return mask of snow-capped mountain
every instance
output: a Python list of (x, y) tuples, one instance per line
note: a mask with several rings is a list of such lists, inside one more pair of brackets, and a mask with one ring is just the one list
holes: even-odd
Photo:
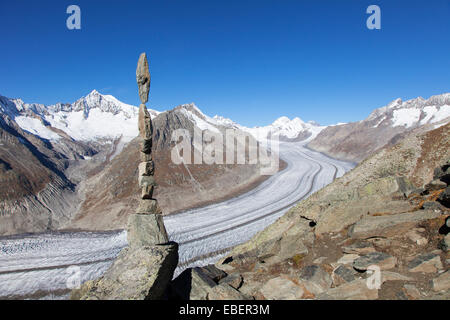
[(310, 140), (317, 136), (322, 130), (326, 128), (325, 126), (321, 126), (314, 122), (305, 122), (297, 117), (291, 120), (287, 117), (284, 116), (279, 118), (270, 125), (262, 127), (246, 128), (242, 129), (252, 134), (256, 139), (261, 140), (276, 136), (279, 136), (280, 140), (291, 140), (301, 141)]
[(308, 139), (310, 140), (317, 136), (325, 127), (313, 122), (305, 122), (297, 117), (291, 120), (287, 117), (281, 117), (274, 121), (272, 124), (265, 126), (249, 128), (241, 125), (228, 118), (217, 115), (210, 117), (204, 114), (194, 103), (179, 106), (180, 110), (199, 128), (202, 130), (209, 130), (215, 132), (219, 132), (218, 128), (228, 128), (240, 130), (251, 134), (256, 140), (264, 140), (276, 137), (277, 136), (282, 140), (296, 140), (300, 141)]
[[(0, 97), (0, 111), (6, 114), (12, 119), (24, 130), (45, 139), (52, 141), (57, 141), (62, 137), (60, 132), (63, 132), (73, 139), (79, 141), (97, 141), (103, 139), (115, 140), (121, 137), (121, 141), (128, 142), (138, 135), (137, 123), (138, 113), (138, 109), (134, 106), (126, 104), (121, 102), (111, 95), (103, 95), (94, 89), (91, 93), (71, 104), (65, 104), (59, 103), (54, 105), (46, 106), (39, 104), (29, 104), (25, 103), (20, 99), (9, 99), (4, 97)], [(152, 110), (148, 111), (155, 117), (159, 112)]]
[[(111, 95), (104, 95), (93, 89), (92, 92), (71, 104), (60, 103), (48, 106), (40, 104), (31, 104), (25, 103), (20, 99), (10, 99), (0, 96), (0, 112), (6, 114), (12, 119), (24, 130), (41, 138), (55, 142), (59, 140), (64, 134), (76, 141), (84, 141), (115, 140), (120, 138), (122, 144), (127, 143), (138, 135), (137, 123), (138, 107), (121, 102)], [(249, 133), (259, 140), (264, 140), (270, 137), (279, 136), (281, 140), (299, 140), (312, 139), (325, 128), (313, 122), (305, 122), (298, 118), (290, 119), (286, 117), (281, 117), (268, 126), (249, 128), (221, 116), (208, 117), (194, 103), (179, 105), (176, 109), (180, 110), (197, 128), (214, 132), (220, 132), (220, 129), (229, 128), (237, 129)], [(162, 112), (149, 109), (153, 118)]]
[(330, 126), (325, 129), (313, 140), (307, 145), (311, 148), (337, 158), (358, 162), (364, 159), (373, 152), (384, 146), (387, 143), (395, 143), (397, 138), (409, 131), (414, 130), (430, 130), (450, 121), (450, 93), (440, 94), (426, 99), (421, 97), (405, 101), (400, 99), (396, 99), (387, 105), (375, 110), (364, 120), (357, 122)]
[(432, 124), (437, 123), (450, 117), (450, 93), (433, 96), (426, 100), (427, 99), (420, 97), (403, 102), (400, 98), (393, 101), (386, 106), (375, 110), (370, 115), (365, 121), (376, 121), (374, 127), (385, 126), (389, 126), (393, 127), (402, 126), (406, 128), (411, 128), (427, 124)]

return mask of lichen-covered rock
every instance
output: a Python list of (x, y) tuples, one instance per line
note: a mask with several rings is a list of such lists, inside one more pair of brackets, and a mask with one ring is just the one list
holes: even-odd
[[(140, 137), (145, 141), (151, 140), (152, 138), (153, 130), (150, 113), (148, 112), (147, 107), (143, 104), (141, 104), (139, 108), (138, 121), (138, 125)], [(149, 152), (144, 152), (145, 154), (149, 154)]]
[(150, 175), (148, 176), (140, 176), (138, 179), (139, 186), (142, 188), (142, 187), (147, 186), (156, 186), (156, 182), (154, 176)]
[(227, 284), (219, 284), (209, 289), (208, 292), (207, 299), (210, 300), (248, 300), (248, 298), (238, 291)]
[(408, 265), (410, 273), (411, 272), (436, 273), (439, 270), (443, 268), (441, 260), (439, 255), (432, 253), (427, 253), (420, 255), (415, 258)]
[(365, 217), (356, 223), (349, 231), (349, 236), (353, 238), (368, 238), (378, 236), (388, 236), (392, 234), (398, 234), (410, 230), (416, 223), (427, 220), (436, 218), (440, 216), (439, 212), (424, 210), (420, 211), (410, 212), (392, 215), (380, 216), (375, 216)]
[(403, 288), (404, 292), (409, 299), (416, 300), (421, 298), (421, 294), (420, 292), (415, 285), (409, 284), (405, 284)]
[(356, 279), (355, 276), (355, 271), (352, 269), (348, 267), (343, 265), (339, 265), (338, 267), (333, 270), (332, 277), (333, 283), (335, 287), (336, 287), (342, 284), (354, 281)]
[(268, 300), (294, 300), (302, 298), (304, 293), (304, 289), (290, 280), (282, 277), (278, 277), (269, 280), (264, 284), (260, 290), (261, 294)]
[(371, 243), (367, 241), (357, 241), (352, 244), (347, 246), (342, 247), (342, 249), (343, 253), (352, 254), (357, 254), (361, 255), (366, 254), (373, 252), (375, 252), (375, 249)]
[(444, 182), (440, 180), (434, 180), (432, 181), (426, 185), (425, 184), (425, 189), (429, 191), (434, 191), (444, 189), (447, 187), (447, 184)]
[(385, 253), (381, 252), (373, 252), (358, 258), (354, 260), (353, 264), (353, 268), (360, 271), (366, 271), (372, 265), (376, 265), (382, 270), (386, 270), (394, 268), (396, 264), (397, 260), (396, 258)]
[(330, 275), (324, 270), (320, 266), (314, 265), (310, 265), (305, 267), (301, 270), (300, 277), (300, 282), (304, 285), (307, 290), (315, 295), (317, 295), (325, 291), (330, 288), (332, 283), (332, 279)]
[(438, 201), (443, 205), (448, 208), (450, 208), (450, 187), (447, 187), (439, 196)]
[(450, 233), (448, 234), (441, 240), (440, 245), (443, 251), (448, 252), (450, 251)]
[(141, 162), (138, 167), (139, 175), (140, 176), (150, 176), (154, 174), (154, 162), (152, 161), (147, 161), (145, 162)]
[(173, 275), (173, 273), (178, 263), (178, 246), (175, 242), (171, 244), (147, 247), (140, 247), (133, 249), (127, 248), (122, 251), (112, 265), (100, 279), (88, 282), (82, 285), (80, 289), (75, 290), (72, 294), (71, 299), (90, 300), (94, 299), (105, 300), (157, 300), (163, 298), (167, 287)]
[(162, 214), (162, 212), (159, 206), (157, 201), (154, 199), (142, 199), (139, 201), (139, 205), (136, 211), (137, 214)]
[(127, 232), (127, 236), (129, 247), (150, 246), (164, 244), (168, 243), (169, 239), (164, 224), (162, 215), (158, 214), (131, 214), (128, 219)]
[(243, 277), (238, 273), (234, 273), (229, 275), (219, 281), (219, 284), (227, 284), (237, 290), (242, 286), (243, 281)]
[(154, 186), (152, 185), (145, 185), (141, 187), (141, 199), (148, 200), (153, 199)]
[(378, 299), (378, 289), (369, 289), (367, 282), (365, 279), (358, 280), (353, 281), (331, 289), (317, 296), (317, 300), (373, 300)]
[(175, 279), (171, 283), (172, 298), (179, 300), (239, 300), (246, 299), (246, 297), (226, 283), (217, 284), (227, 274), (212, 265), (205, 267), (188, 268)]
[(442, 274), (436, 278), (432, 281), (434, 291), (443, 291), (450, 290), (450, 271), (446, 271), (446, 272)]
[(415, 187), (409, 180), (404, 177), (398, 177), (388, 176), (390, 177), (385, 177), (374, 180), (364, 186), (359, 188), (357, 192), (360, 198), (370, 197), (375, 195), (378, 196), (383, 196), (389, 195), (395, 192), (398, 192), (402, 194), (407, 194), (415, 188)]

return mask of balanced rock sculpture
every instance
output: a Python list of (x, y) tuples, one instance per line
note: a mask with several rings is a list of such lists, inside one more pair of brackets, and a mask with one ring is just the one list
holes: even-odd
[(171, 280), (178, 262), (178, 244), (169, 241), (162, 217), (162, 212), (157, 201), (153, 196), (155, 185), (154, 173), (155, 169), (152, 154), (152, 124), (150, 115), (145, 105), (148, 100), (150, 84), (150, 76), (146, 54), (142, 53), (139, 59), (136, 74), (140, 98), (142, 103), (139, 108), (139, 117), (138, 121), (139, 131), (141, 162), (138, 167), (139, 174), (138, 183), (141, 189), (139, 206), (135, 213), (129, 216), (127, 230), (128, 247), (122, 250), (112, 265), (100, 279), (89, 281), (83, 284), (81, 288), (73, 291), (71, 297), (73, 299), (162, 299)]
[(150, 84), (150, 76), (146, 54), (142, 53), (139, 59), (136, 71), (136, 76), (141, 102), (139, 109), (138, 125), (139, 129), (140, 151), (141, 162), (138, 167), (139, 176), (138, 183), (141, 190), (141, 195), (139, 205), (135, 214), (131, 215), (128, 220), (128, 242), (130, 247), (137, 245), (155, 245), (167, 243), (169, 241), (162, 217), (162, 212), (158, 204), (157, 200), (153, 198), (153, 193), (155, 186), (154, 171), (155, 169), (152, 154), (152, 139), (153, 131), (151, 118), (149, 113), (145, 104), (148, 100)]

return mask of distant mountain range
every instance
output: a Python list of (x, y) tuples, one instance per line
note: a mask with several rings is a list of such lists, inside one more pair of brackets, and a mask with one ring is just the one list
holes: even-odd
[[(0, 98), (0, 234), (6, 234), (72, 227), (88, 229), (111, 229), (123, 227), (128, 213), (133, 212), (137, 203), (137, 165), (139, 161), (138, 148), (137, 108), (121, 102), (112, 96), (101, 94), (95, 90), (71, 104), (60, 103), (49, 106), (25, 103), (20, 99)], [(359, 161), (388, 143), (395, 143), (396, 139), (407, 132), (419, 129), (428, 130), (450, 120), (450, 94), (444, 94), (426, 99), (419, 98), (404, 102), (398, 99), (387, 106), (376, 110), (364, 121), (325, 127), (313, 122), (305, 122), (298, 118), (281, 117), (268, 126), (249, 128), (221, 116), (208, 117), (194, 104), (180, 105), (172, 110), (161, 112), (150, 110), (154, 126), (154, 146), (156, 158), (156, 179), (159, 185), (157, 196), (166, 214), (226, 198), (253, 187), (262, 181), (257, 165), (248, 166), (230, 165), (175, 165), (170, 161), (171, 137), (173, 130), (182, 128), (193, 132), (195, 128), (223, 133), (227, 129), (233, 129), (242, 134), (250, 134), (257, 140), (264, 140), (275, 135), (279, 136), (281, 141), (302, 141), (313, 149), (341, 159)]]
[[(126, 104), (109, 95), (103, 95), (94, 89), (91, 93), (71, 104), (64, 104), (60, 103), (48, 106), (24, 103), (21, 99), (11, 99), (0, 96), (0, 112), (14, 120), (22, 129), (43, 139), (57, 142), (63, 136), (78, 141), (114, 140), (120, 138), (127, 143), (138, 135), (136, 123), (139, 110), (134, 106)], [(204, 114), (194, 103), (179, 106), (178, 109), (184, 109), (185, 115), (199, 128), (203, 130), (208, 129), (214, 131), (216, 126), (239, 129), (248, 132), (257, 137), (266, 138), (269, 133), (278, 135), (283, 139), (296, 139), (306, 136), (316, 136), (324, 127), (312, 122), (305, 123), (299, 118), (290, 119), (286, 117), (280, 117), (272, 125), (252, 128), (242, 126), (231, 120), (220, 116), (210, 117)], [(162, 112), (149, 109), (153, 118)]]
[(400, 98), (393, 101), (386, 106), (376, 109), (364, 120), (357, 122), (333, 126), (330, 126), (320, 132), (316, 138), (307, 145), (311, 148), (324, 153), (330, 156), (345, 160), (359, 162), (388, 143), (394, 144), (407, 133), (413, 130), (430, 130), (448, 122), (450, 119), (450, 93), (447, 93), (439, 95), (433, 96), (428, 99), (418, 98), (403, 102)]

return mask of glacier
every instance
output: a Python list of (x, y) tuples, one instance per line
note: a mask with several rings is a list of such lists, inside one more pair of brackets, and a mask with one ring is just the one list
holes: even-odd
[[(280, 156), (287, 164), (286, 168), (272, 176), (253, 190), (232, 199), (219, 203), (165, 217), (165, 224), (171, 240), (179, 242), (179, 265), (175, 272), (175, 276), (187, 268), (213, 263), (226, 254), (234, 246), (246, 241), (272, 223), (298, 202), (331, 182), (353, 168), (353, 164), (336, 160), (306, 148), (302, 142), (281, 142), (280, 147)], [(80, 282), (98, 278), (106, 271), (120, 251), (127, 246), (126, 231), (119, 230), (108, 232), (59, 232), (5, 237), (0, 239), (0, 298), (15, 299), (37, 298), (44, 299), (66, 299), (69, 295), (68, 281), (72, 275), (69, 268), (75, 266), (79, 268)]]

